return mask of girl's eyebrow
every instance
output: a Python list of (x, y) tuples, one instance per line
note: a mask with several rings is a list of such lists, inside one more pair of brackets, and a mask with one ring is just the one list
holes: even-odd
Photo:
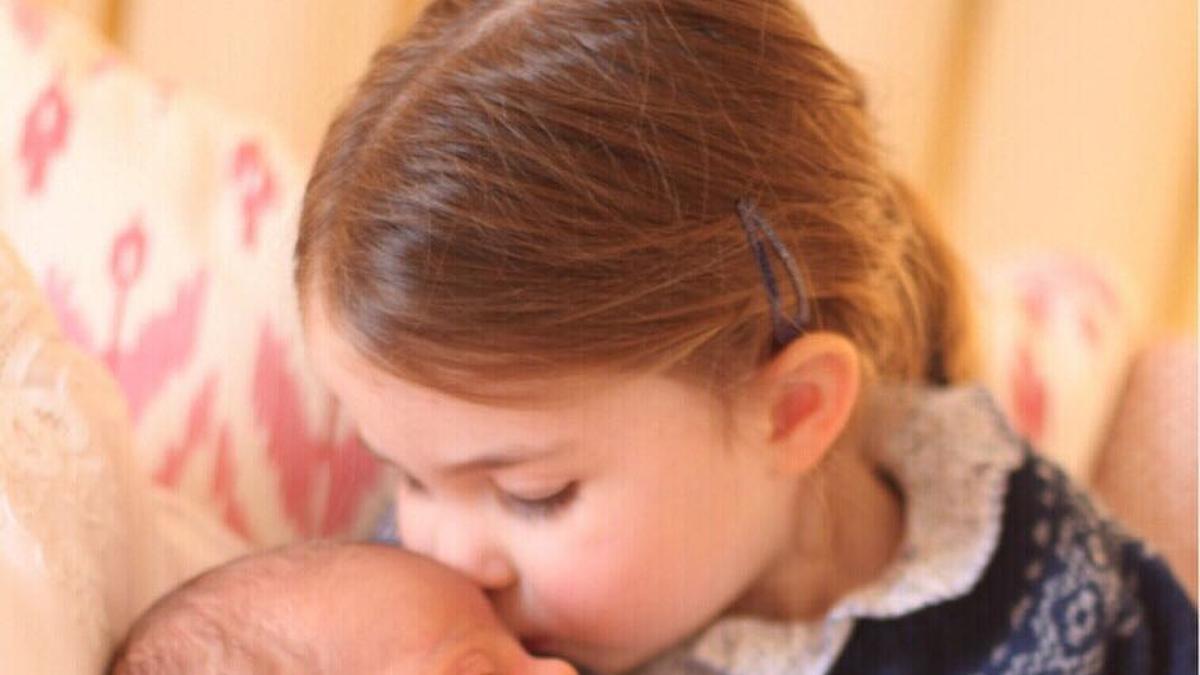
[(449, 465), (443, 470), (450, 475), (458, 475), (478, 470), (492, 470), (541, 460), (565, 450), (566, 445), (561, 442), (543, 447), (534, 447), (522, 445), (514, 445), (499, 449), (473, 459)]
[[(516, 444), (496, 449), (472, 459), (448, 465), (441, 470), (447, 475), (452, 476), (482, 470), (493, 470), (544, 459), (564, 451), (571, 446), (562, 440), (540, 447)], [(405, 469), (392, 459), (368, 443), (360, 435), (358, 439), (365, 449), (381, 461), (406, 473)]]

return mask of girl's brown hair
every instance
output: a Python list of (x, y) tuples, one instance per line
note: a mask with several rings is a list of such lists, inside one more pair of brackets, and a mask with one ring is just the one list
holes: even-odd
[(380, 49), (354, 95), (331, 125), (306, 190), (296, 252), (296, 285), (305, 306), (316, 299), (359, 352), (393, 375), (467, 399), (497, 404), (532, 392), (517, 384), (552, 381), (565, 374), (653, 372), (686, 379), (727, 395), (770, 356), (772, 322), (762, 277), (734, 208), (739, 198), (750, 197), (799, 262), (816, 329), (841, 333), (861, 350), (866, 377), (908, 382), (952, 383), (975, 375), (968, 305), (957, 260), (910, 190), (884, 167), (859, 76), (830, 51), (798, 8), (783, 0), (433, 0), (403, 39)]

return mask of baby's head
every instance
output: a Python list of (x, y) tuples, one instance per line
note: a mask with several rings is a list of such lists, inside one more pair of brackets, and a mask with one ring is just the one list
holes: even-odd
[(394, 547), (366, 544), (309, 543), (244, 557), (199, 575), (158, 601), (136, 621), (112, 662), (111, 675), (233, 673), (376, 673), (394, 675), (464, 675), (473, 674), (570, 675), (575, 671), (562, 661), (532, 657), (501, 625), (483, 593), (464, 578), (436, 562)]

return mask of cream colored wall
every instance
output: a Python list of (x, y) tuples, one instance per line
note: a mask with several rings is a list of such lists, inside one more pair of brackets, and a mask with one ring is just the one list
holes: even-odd
[(207, 92), (241, 110), (256, 114), (278, 125), (302, 155), (312, 156), (337, 103), (346, 97), (357, 75), (365, 68), (375, 47), (416, 8), (401, 2), (329, 0), (123, 0), (116, 35), (123, 48), (145, 66), (177, 82)]
[(1139, 309), (1159, 321), (1168, 316), (1176, 299), (1169, 292), (1180, 276), (1178, 250), (1184, 242), (1184, 229), (1195, 230), (1195, 212), (1185, 219), (1184, 203), (1195, 182), (1196, 110), (1195, 0), (1052, 2), (1004, 1), (988, 3), (969, 95), (966, 135), (956, 158), (957, 185), (947, 192), (946, 211), (963, 228), (965, 249), (973, 253), (1004, 254), (1030, 246), (1076, 250), (1129, 273), (1145, 302)]
[(1043, 2), (1023, 0), (932, 0), (883, 4), (872, 0), (806, 0), (806, 5), (828, 41), (869, 77), (883, 122), (883, 134), (898, 150), (897, 162), (929, 192), (952, 235), (975, 266), (1032, 250), (1062, 250), (1087, 255), (1126, 279), (1137, 302), (1132, 309), (1143, 335), (1165, 332), (1196, 332), (1196, 4), (1194, 0)]
[[(1144, 332), (1196, 331), (1196, 0), (1095, 0), (1089, 2), (1010, 0), (803, 0), (826, 39), (867, 77), (882, 133), (897, 166), (927, 191), (969, 259), (978, 265), (1030, 249), (1061, 249), (1090, 255), (1130, 281)], [(341, 0), (49, 0), (92, 18), (148, 70), (276, 124), (304, 157), (313, 154), (329, 116), (382, 38), (406, 26), (421, 6), (417, 1)]]
[(43, 0), (41, 4), (53, 5), (66, 9), (76, 15), (85, 18), (93, 25), (97, 27), (108, 36), (112, 36), (113, 22), (119, 3), (112, 0)]
[(812, 16), (823, 38), (853, 67), (864, 75), (881, 134), (896, 169), (920, 182), (927, 194), (935, 193), (942, 180), (940, 168), (956, 139), (959, 113), (958, 106), (965, 54), (964, 36), (971, 35), (976, 13), (975, 5), (958, 0), (929, 0), (882, 3), (875, 0), (806, 0), (800, 3)]

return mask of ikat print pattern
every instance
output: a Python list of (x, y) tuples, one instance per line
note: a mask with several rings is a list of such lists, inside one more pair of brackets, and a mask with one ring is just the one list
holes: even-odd
[(1104, 424), (1112, 413), (1133, 343), (1131, 311), (1137, 306), (1129, 298), (1128, 286), (1117, 273), (1102, 275), (1097, 265), (1088, 260), (1063, 254), (1037, 254), (999, 266), (982, 274), (982, 335), (987, 348), (984, 378), (992, 387), (1017, 432), (1055, 460), (1077, 481), (1087, 481), (1102, 439)]
[(161, 485), (189, 496), (250, 542), (276, 543), (300, 537), (350, 535), (364, 532), (381, 499), (380, 473), (372, 457), (358, 445), (335, 403), (308, 372), (290, 282), (290, 259), (305, 171), (269, 134), (253, 128), (168, 83), (145, 77), (73, 18), (22, 0), (0, 0), (0, 235), (8, 238), (40, 284), (67, 338), (105, 364), (119, 384), (135, 426), (139, 464)]

